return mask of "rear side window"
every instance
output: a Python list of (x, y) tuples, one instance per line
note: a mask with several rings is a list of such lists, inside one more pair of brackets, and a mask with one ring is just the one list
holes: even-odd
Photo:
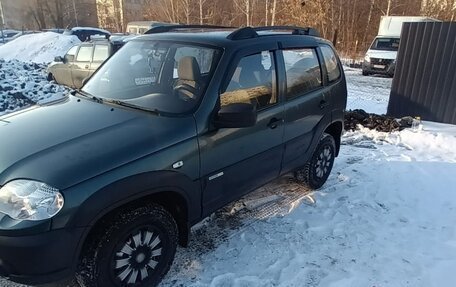
[(333, 50), (328, 46), (321, 46), (321, 50), (323, 55), (324, 60), (328, 75), (328, 80), (330, 83), (335, 81), (339, 79), (341, 75), (340, 67), (337, 60), (336, 55), (335, 55)]
[(290, 50), (283, 50), (283, 55), (286, 69), (287, 87), (287, 99), (291, 99), (305, 94), (322, 86), (322, 81), (321, 70), (315, 49), (294, 49)]
[(95, 45), (94, 53), (93, 57), (93, 61), (96, 62), (102, 62), (108, 58), (109, 56), (109, 47), (106, 45)]
[(81, 47), (80, 47), (76, 60), (79, 62), (90, 62), (92, 57), (92, 46), (83, 46)]

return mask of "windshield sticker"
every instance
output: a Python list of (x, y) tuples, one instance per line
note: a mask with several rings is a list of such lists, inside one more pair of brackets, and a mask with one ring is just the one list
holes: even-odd
[(142, 77), (140, 78), (135, 78), (135, 84), (138, 86), (151, 84), (155, 82), (155, 77)]

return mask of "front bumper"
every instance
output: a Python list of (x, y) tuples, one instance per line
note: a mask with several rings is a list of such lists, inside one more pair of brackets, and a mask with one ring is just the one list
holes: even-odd
[(0, 236), (0, 276), (6, 277), (12, 281), (24, 284), (40, 284), (54, 282), (64, 279), (72, 275), (74, 271), (78, 247), (79, 243), (84, 231), (83, 227), (69, 230), (62, 229), (58, 230), (50, 231), (36, 235), (22, 236)]
[(378, 59), (374, 59), (370, 62), (364, 61), (362, 67), (364, 73), (375, 74), (381, 74), (393, 76), (394, 75), (395, 67), (395, 61), (391, 60), (384, 60), (380, 62), (379, 61)]

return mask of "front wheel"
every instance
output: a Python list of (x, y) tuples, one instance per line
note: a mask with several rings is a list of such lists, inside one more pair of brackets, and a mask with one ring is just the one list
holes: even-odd
[(150, 205), (122, 212), (112, 220), (103, 225), (108, 226), (99, 232), (98, 239), (93, 242), (84, 255), (76, 276), (82, 286), (112, 287), (135, 286), (139, 287), (148, 286), (156, 286), (162, 279), (168, 271), (173, 261), (178, 241), (177, 236), (178, 232), (176, 223), (172, 216), (162, 207), (157, 205)]
[(323, 186), (327, 179), (332, 169), (334, 163), (335, 155), (336, 148), (334, 138), (329, 134), (324, 133), (314, 152), (312, 156), (306, 165), (302, 168), (296, 171), (294, 175), (296, 179), (311, 189), (318, 189)]

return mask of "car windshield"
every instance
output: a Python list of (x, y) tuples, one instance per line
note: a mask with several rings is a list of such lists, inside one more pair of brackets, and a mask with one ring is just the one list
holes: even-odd
[(217, 64), (220, 56), (220, 50), (203, 46), (164, 41), (135, 40), (129, 42), (106, 62), (90, 79), (81, 90), (93, 96), (123, 104), (157, 112), (178, 114), (189, 112), (198, 104)]
[(377, 50), (394, 51), (398, 51), (400, 40), (399, 38), (377, 38), (373, 43), (371, 47), (372, 50)]

